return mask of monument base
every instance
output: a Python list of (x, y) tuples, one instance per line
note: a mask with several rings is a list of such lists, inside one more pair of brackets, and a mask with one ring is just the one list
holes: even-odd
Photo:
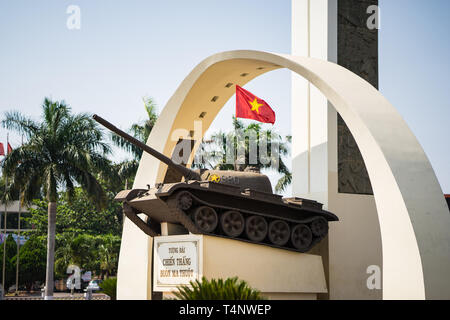
[[(244, 280), (253, 288), (260, 290), (266, 298), (273, 300), (281, 299), (286, 300), (293, 300), (316, 299), (318, 293), (327, 293), (327, 289), (323, 265), (321, 256), (301, 253), (224, 238), (202, 235), (201, 239), (202, 247), (200, 261), (202, 273), (207, 279), (220, 278), (224, 279), (237, 276), (240, 280)], [(172, 292), (163, 292), (163, 298), (173, 298)], [(171, 238), (170, 235), (163, 238)]]

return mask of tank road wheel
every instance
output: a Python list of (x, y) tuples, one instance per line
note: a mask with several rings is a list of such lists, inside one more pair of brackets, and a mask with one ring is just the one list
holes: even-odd
[(245, 222), (244, 218), (240, 212), (236, 211), (227, 211), (220, 217), (221, 226), (224, 232), (227, 236), (234, 237), (238, 237), (243, 231), (245, 227)]
[(206, 206), (199, 206), (195, 211), (193, 216), (195, 225), (199, 228), (202, 232), (209, 233), (213, 232), (217, 226), (218, 222), (218, 216), (216, 212), (213, 208)]
[(311, 230), (314, 236), (321, 237), (323, 237), (327, 235), (328, 231), (328, 223), (326, 219), (322, 217), (319, 217), (319, 218), (311, 222)]
[(285, 221), (279, 220), (274, 220), (269, 224), (268, 235), (271, 242), (276, 245), (280, 246), (284, 246), (288, 241), (290, 237), (290, 229), (289, 225)]
[(249, 239), (253, 241), (258, 242), (262, 241), (266, 237), (268, 230), (268, 225), (266, 221), (263, 217), (258, 216), (253, 216), (247, 217), (245, 227), (246, 234)]
[(309, 248), (312, 242), (312, 232), (309, 227), (303, 224), (298, 224), (292, 229), (291, 238), (292, 243), (296, 249), (303, 251)]
[(178, 208), (184, 211), (189, 210), (187, 209), (191, 208), (193, 201), (191, 194), (187, 191), (180, 191), (176, 196), (176, 201)]

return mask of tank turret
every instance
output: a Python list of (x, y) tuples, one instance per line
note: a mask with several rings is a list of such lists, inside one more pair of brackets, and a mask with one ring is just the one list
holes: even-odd
[[(302, 252), (307, 252), (328, 234), (328, 221), (338, 221), (338, 217), (332, 213), (322, 209), (322, 204), (313, 200), (298, 198), (285, 198), (272, 192), (272, 186), (267, 176), (257, 172), (214, 170), (192, 170), (174, 162), (169, 158), (119, 129), (99, 116), (93, 115), (96, 121), (180, 173), (185, 180), (175, 183), (158, 183), (154, 188), (126, 190), (119, 192), (114, 199), (122, 202), (125, 215), (149, 236), (160, 236), (160, 223), (164, 222), (180, 224), (189, 232), (228, 238)], [(138, 216), (141, 212), (148, 216), (147, 222)]]

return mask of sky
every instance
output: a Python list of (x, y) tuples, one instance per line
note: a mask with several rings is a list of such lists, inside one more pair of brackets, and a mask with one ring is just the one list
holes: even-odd
[[(12, 1), (0, 0), (0, 119), (6, 111), (17, 110), (35, 119), (39, 119), (43, 98), (48, 97), (57, 100), (63, 99), (76, 112), (98, 113), (124, 130), (133, 123), (145, 119), (142, 96), (153, 96), (161, 110), (181, 82), (200, 61), (217, 52), (239, 49), (248, 49), (287, 53), (291, 51), (291, 0), (258, 1), (254, 0), (194, 0), (142, 1), (70, 0)], [(380, 0), (381, 18), (379, 57), (380, 79), (380, 90), (398, 110), (421, 143), (433, 166), (444, 192), (450, 193), (450, 150), (448, 141), (450, 136), (450, 90), (447, 77), (450, 72), (449, 16), (450, 0)], [(283, 135), (291, 134), (290, 106), (291, 76), (288, 70), (277, 70), (264, 75), (247, 84), (245, 88), (268, 102), (277, 114), (276, 130)], [(231, 129), (231, 117), (234, 112), (233, 96), (214, 121), (209, 132)], [(80, 7), (81, 22), (79, 31), (67, 29), (67, 9), (71, 4)], [(10, 139), (13, 147), (20, 144), (20, 136), (11, 132)], [(122, 151), (114, 150), (113, 158), (118, 161), (127, 156)], [(0, 142), (6, 143), (6, 130), (0, 127)]]

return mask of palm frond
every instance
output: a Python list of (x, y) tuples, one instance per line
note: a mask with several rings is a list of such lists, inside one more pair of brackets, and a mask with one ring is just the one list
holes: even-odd
[[(199, 147), (195, 156), (196, 160), (194, 166), (198, 168), (213, 168), (223, 170), (233, 170), (244, 171), (249, 165), (258, 169), (269, 169), (274, 170), (285, 176), (278, 188), (284, 188), (291, 183), (289, 170), (283, 160), (283, 157), (289, 155), (291, 137), (287, 136), (284, 138), (272, 128), (268, 129), (264, 129), (262, 125), (258, 123), (252, 123), (245, 125), (243, 121), (233, 117), (233, 123), (234, 131), (228, 132), (224, 132), (220, 131), (212, 133), (209, 138), (205, 139)], [(230, 156), (234, 161), (230, 162)]]
[(6, 114), (6, 119), (1, 122), (6, 127), (21, 132), (28, 133), (28, 139), (22, 146), (13, 150), (5, 159), (3, 163), (3, 173), (11, 178), (13, 185), (19, 187), (23, 195), (24, 201), (29, 201), (41, 191), (49, 200), (56, 201), (59, 188), (65, 188), (70, 199), (76, 185), (80, 185), (87, 190), (92, 199), (96, 198), (95, 204), (103, 204), (105, 199), (104, 191), (94, 175), (101, 172), (110, 170), (111, 164), (106, 155), (111, 151), (107, 143), (103, 141), (103, 135), (97, 124), (87, 113), (71, 114), (71, 109), (62, 101), (54, 101), (45, 97), (42, 107), (42, 122), (38, 123), (33, 121), (18, 113), (11, 112)]
[[(128, 133), (137, 139), (145, 143), (147, 140), (158, 118), (157, 107), (155, 102), (153, 98), (149, 97), (144, 97), (142, 98), (147, 116), (147, 119), (141, 122), (136, 123), (132, 124), (128, 131)], [(128, 152), (132, 155), (135, 160), (139, 160), (142, 156), (143, 151), (139, 148), (135, 146), (128, 141), (117, 135), (112, 133), (111, 136), (111, 140), (113, 144)]]
[(25, 135), (28, 138), (35, 133), (39, 129), (39, 125), (31, 119), (26, 117), (19, 112), (15, 111), (5, 112), (5, 119), (1, 122), (3, 127), (9, 130), (13, 130)]
[(180, 300), (263, 300), (263, 298), (260, 291), (250, 287), (247, 282), (240, 280), (236, 277), (226, 279), (225, 281), (222, 279), (215, 279), (207, 280), (204, 276), (201, 281), (197, 280), (190, 282), (190, 285), (177, 286), (178, 291), (174, 292), (173, 293), (176, 298)]

